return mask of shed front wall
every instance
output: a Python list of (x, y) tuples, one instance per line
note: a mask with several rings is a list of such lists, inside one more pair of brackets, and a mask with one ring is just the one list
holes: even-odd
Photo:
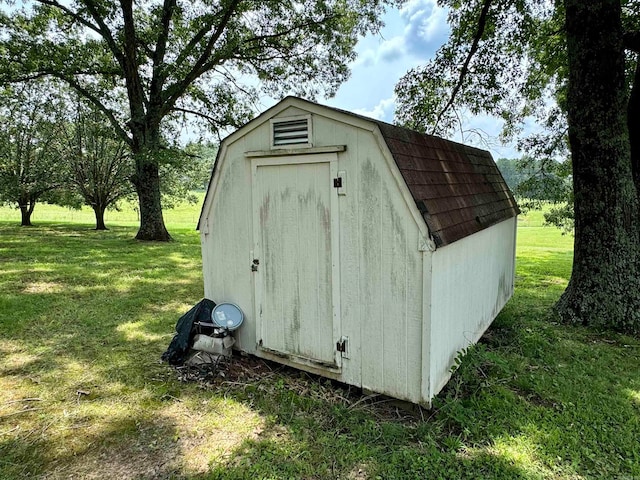
[[(347, 383), (414, 402), (428, 402), (430, 398), (424, 398), (423, 376), (423, 252), (419, 251), (420, 231), (392, 173), (371, 124), (356, 126), (313, 112), (313, 147), (345, 145), (347, 150), (337, 153), (337, 170), (343, 178), (344, 196), (332, 189), (332, 194), (338, 197), (339, 250), (338, 269), (340, 334), (348, 339), (339, 374), (327, 375)], [(238, 349), (272, 359), (257, 346), (253, 275), (251, 271), (253, 256), (252, 192), (251, 161), (245, 153), (270, 150), (270, 126), (267, 120), (227, 145), (217, 172), (211, 199), (203, 212), (201, 227), (205, 296), (215, 301), (237, 303), (245, 314), (245, 324), (235, 333)], [(290, 107), (278, 114), (275, 118), (309, 114), (305, 110)], [(295, 366), (322, 374), (328, 373), (306, 365)]]
[(513, 217), (470, 236), (438, 249), (432, 254), (431, 333), (431, 396), (435, 396), (447, 382), (450, 376), (450, 369), (458, 352), (478, 340), (513, 294), (515, 273), (515, 252), (517, 217)]

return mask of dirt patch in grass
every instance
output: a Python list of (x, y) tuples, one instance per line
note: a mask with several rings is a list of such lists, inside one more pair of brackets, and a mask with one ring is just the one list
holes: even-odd
[(44, 293), (48, 294), (53, 293), (57, 293), (62, 292), (63, 286), (58, 283), (52, 282), (31, 282), (27, 283), (23, 290), (23, 293), (28, 294), (42, 294)]
[[(92, 479), (154, 479), (183, 478), (205, 474), (212, 465), (224, 463), (231, 453), (244, 442), (258, 438), (264, 427), (263, 417), (246, 408), (231, 404), (224, 406), (217, 400), (195, 402), (169, 399), (164, 407), (156, 409), (152, 417), (136, 417), (115, 419), (110, 423), (108, 431), (91, 431), (90, 425), (77, 429), (78, 435), (86, 441), (86, 445), (67, 452), (57, 451), (48, 472), (42, 479), (53, 480), (73, 478)], [(233, 411), (233, 416), (226, 417), (221, 411)], [(71, 446), (73, 442), (66, 441)]]

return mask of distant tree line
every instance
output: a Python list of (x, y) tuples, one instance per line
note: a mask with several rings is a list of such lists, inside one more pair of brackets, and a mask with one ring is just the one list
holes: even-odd
[(550, 208), (545, 209), (544, 215), (545, 221), (549, 224), (557, 226), (566, 232), (572, 232), (574, 225), (572, 175), (572, 169), (570, 159), (563, 162), (524, 156), (519, 159), (513, 159), (501, 158), (496, 161), (497, 165), (507, 184), (517, 198), (520, 206), (523, 210), (540, 209), (544, 205), (552, 204)]
[[(117, 208), (120, 201), (135, 198), (135, 189), (132, 180), (135, 171), (131, 148), (119, 136), (105, 114), (72, 91), (56, 83), (40, 80), (6, 86), (0, 93), (0, 203), (13, 205), (21, 210), (21, 225), (30, 227), (32, 214), (38, 201), (76, 208), (87, 205), (94, 210), (97, 230), (106, 229), (104, 219), (105, 211), (110, 208)], [(165, 205), (171, 206), (179, 200), (196, 201), (191, 190), (203, 187), (208, 179), (216, 152), (216, 147), (191, 144), (184, 148), (178, 148), (177, 143), (166, 140), (161, 151), (160, 174), (163, 181), (162, 195)]]

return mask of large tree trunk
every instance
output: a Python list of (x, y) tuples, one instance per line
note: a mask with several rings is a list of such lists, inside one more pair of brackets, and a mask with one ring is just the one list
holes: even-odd
[(95, 214), (96, 222), (96, 226), (95, 230), (107, 230), (104, 220), (105, 208), (99, 205), (94, 205), (93, 208)]
[(31, 216), (33, 212), (35, 204), (33, 203), (26, 203), (28, 202), (23, 203), (21, 202), (19, 206), (21, 213), (21, 226), (32, 226), (31, 220)]
[(140, 214), (140, 228), (135, 238), (139, 240), (152, 241), (169, 241), (171, 238), (165, 226), (162, 212), (160, 186), (159, 169), (158, 164), (148, 155), (136, 155), (136, 174), (134, 178), (134, 184), (138, 195)]
[(160, 151), (160, 132), (159, 121), (153, 127), (149, 127), (147, 122), (142, 121), (132, 124), (133, 142), (132, 150), (134, 155), (136, 172), (132, 180), (138, 194), (140, 215), (140, 227), (135, 239), (149, 241), (170, 241), (171, 237), (165, 227), (161, 203), (160, 181), (158, 161), (158, 155)]
[(625, 87), (620, 0), (565, 0), (567, 45), (569, 64), (568, 108), (569, 138), (572, 156), (575, 206), (575, 243), (572, 275), (568, 287), (557, 305), (557, 311), (565, 321), (604, 327), (631, 332), (640, 331), (640, 280), (638, 269), (639, 239), (638, 232), (638, 199), (632, 176), (629, 136), (627, 122), (627, 100)]
[(631, 161), (634, 181), (637, 192), (640, 192), (640, 55), (637, 55), (636, 62), (636, 66), (628, 106), (628, 124), (631, 152)]

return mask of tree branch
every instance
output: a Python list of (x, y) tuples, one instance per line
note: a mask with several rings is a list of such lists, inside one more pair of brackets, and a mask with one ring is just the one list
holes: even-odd
[(223, 34), (233, 14), (242, 0), (232, 0), (229, 6), (222, 17), (214, 32), (209, 39), (205, 48), (191, 70), (185, 76), (182, 81), (175, 83), (167, 92), (163, 112), (169, 112), (175, 103), (193, 81), (203, 74), (205, 70), (202, 68), (205, 64), (211, 68), (216, 65), (219, 58), (208, 61), (212, 53), (215, 44)]
[(458, 93), (461, 88), (467, 74), (470, 62), (477, 50), (485, 28), (488, 13), (492, 0), (484, 0), (478, 23), (478, 27), (474, 36), (472, 45), (461, 69), (458, 80), (447, 103), (439, 113), (431, 132), (435, 132), (442, 117), (453, 104)]
[(171, 111), (195, 115), (205, 119), (211, 124), (217, 127), (219, 123), (214, 117), (205, 114), (199, 111), (189, 109), (180, 107), (173, 107)]
[(180, 53), (174, 63), (175, 66), (180, 66), (197, 45), (210, 31), (214, 24), (215, 18), (213, 15), (196, 34), (192, 38), (182, 51)]
[(106, 23), (98, 11), (97, 7), (93, 0), (83, 0), (92, 17), (99, 27), (98, 33), (105, 41), (116, 59), (122, 68), (124, 69), (124, 56), (122, 51), (118, 47), (118, 45)]
[(123, 67), (126, 80), (126, 85), (129, 101), (131, 113), (131, 120), (134, 124), (141, 122), (145, 114), (144, 105), (149, 103), (146, 98), (138, 66), (136, 32), (134, 15), (133, 10), (133, 0), (120, 0), (123, 21), (124, 23), (124, 45), (123, 49), (124, 63)]
[(232, 74), (224, 66), (220, 69), (215, 71), (222, 76), (238, 90), (246, 95), (250, 98), (252, 95), (250, 91), (246, 88), (237, 82), (236, 77)]
[(167, 43), (169, 35), (170, 25), (176, 4), (176, 0), (165, 0), (163, 6), (162, 12), (161, 27), (153, 54), (153, 74), (150, 86), (150, 100), (160, 96), (161, 91), (166, 75), (162, 66), (166, 52)]
[(107, 116), (108, 119), (116, 131), (119, 137), (123, 139), (128, 145), (132, 146), (132, 141), (125, 130), (122, 127), (111, 110), (104, 105), (98, 98), (98, 97), (85, 88), (74, 78), (54, 73), (49, 73), (53, 76), (67, 83), (81, 95), (88, 100)]
[(79, 23), (94, 31), (102, 36), (102, 31), (101, 33), (100, 27), (90, 22), (86, 19), (82, 17), (79, 13), (75, 12), (66, 6), (61, 4), (56, 0), (34, 0), (41, 4), (56, 8), (60, 10), (72, 18)]
[(331, 15), (323, 18), (322, 21), (310, 21), (297, 24), (293, 25), (288, 29), (274, 34), (265, 35), (261, 35), (253, 37), (243, 42), (243, 44), (246, 44), (279, 38), (287, 35), (297, 30), (302, 29), (307, 27), (316, 26), (322, 25), (328, 21), (338, 17), (338, 15)]

